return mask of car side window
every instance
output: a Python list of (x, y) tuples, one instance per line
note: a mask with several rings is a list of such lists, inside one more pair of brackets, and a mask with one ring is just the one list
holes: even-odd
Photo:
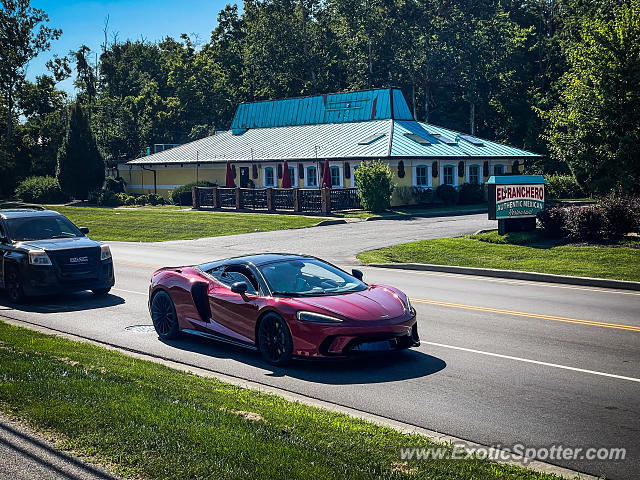
[(233, 283), (240, 282), (245, 282), (248, 287), (247, 293), (257, 295), (258, 293), (259, 285), (253, 273), (245, 267), (237, 266), (221, 266), (209, 270), (208, 273), (221, 283), (230, 287)]

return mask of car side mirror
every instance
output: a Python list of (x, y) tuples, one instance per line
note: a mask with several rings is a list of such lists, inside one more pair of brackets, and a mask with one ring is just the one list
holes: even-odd
[(80, 232), (86, 235), (89, 233), (89, 228), (87, 227), (79, 227)]
[(247, 290), (248, 290), (248, 286), (246, 282), (236, 282), (231, 285), (231, 291), (235, 293), (243, 295), (246, 294)]
[(352, 275), (359, 280), (362, 281), (363, 277), (363, 272), (360, 270), (356, 269), (352, 269)]

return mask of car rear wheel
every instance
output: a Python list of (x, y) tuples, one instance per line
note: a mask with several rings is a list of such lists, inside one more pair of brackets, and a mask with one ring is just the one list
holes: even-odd
[(97, 296), (102, 296), (108, 294), (111, 288), (112, 287), (109, 287), (107, 288), (94, 289), (93, 288), (92, 293)]
[(258, 347), (261, 354), (264, 359), (271, 364), (282, 366), (289, 362), (292, 356), (293, 346), (292, 338), (288, 327), (285, 321), (278, 315), (274, 313), (267, 313), (260, 322), (258, 329)]
[(6, 288), (8, 296), (10, 301), (14, 303), (23, 303), (26, 298), (24, 294), (22, 278), (18, 271), (14, 268), (12, 268), (7, 271), (6, 282)]
[(151, 308), (151, 315), (154, 327), (156, 331), (161, 339), (171, 339), (176, 337), (179, 332), (178, 320), (173, 302), (169, 295), (163, 291), (159, 291), (152, 297)]

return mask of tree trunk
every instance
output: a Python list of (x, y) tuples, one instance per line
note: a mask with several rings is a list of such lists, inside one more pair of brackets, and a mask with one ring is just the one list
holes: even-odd
[(475, 135), (475, 103), (471, 102), (470, 105), (470, 129), (471, 135)]
[(368, 45), (369, 61), (369, 77), (368, 82), (369, 86), (371, 86), (372, 76), (373, 71), (372, 62), (372, 43), (370, 37), (369, 39)]
[(415, 83), (415, 78), (412, 78), (412, 95), (413, 111), (413, 115), (414, 121), (417, 117), (416, 112), (416, 102)]
[(13, 97), (12, 93), (13, 89), (13, 84), (9, 84), (7, 100), (7, 144), (11, 144), (13, 128), (12, 130), (12, 121), (13, 101)]
[(425, 123), (428, 123), (429, 121), (430, 107), (429, 103), (430, 89), (430, 84), (428, 81), (425, 85)]

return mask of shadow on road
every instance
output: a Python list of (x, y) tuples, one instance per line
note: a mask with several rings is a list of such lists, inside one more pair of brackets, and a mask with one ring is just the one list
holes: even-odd
[(316, 383), (336, 385), (382, 383), (424, 377), (438, 372), (446, 368), (446, 363), (439, 358), (414, 350), (407, 350), (384, 355), (363, 357), (346, 360), (334, 361), (321, 360), (317, 361), (295, 360), (285, 368), (275, 367), (265, 362), (258, 352), (187, 334), (183, 334), (175, 340), (160, 340), (167, 345), (179, 349), (221, 359), (232, 359), (248, 365), (270, 371), (266, 376), (273, 377), (292, 377)]
[(124, 304), (125, 300), (121, 297), (116, 295), (110, 294), (100, 296), (94, 295), (89, 292), (80, 292), (75, 294), (55, 295), (29, 298), (28, 301), (22, 304), (15, 304), (9, 301), (6, 297), (0, 296), (0, 312), (4, 312), (8, 313), (12, 310), (37, 313), (59, 313), (80, 311), (96, 309)]

